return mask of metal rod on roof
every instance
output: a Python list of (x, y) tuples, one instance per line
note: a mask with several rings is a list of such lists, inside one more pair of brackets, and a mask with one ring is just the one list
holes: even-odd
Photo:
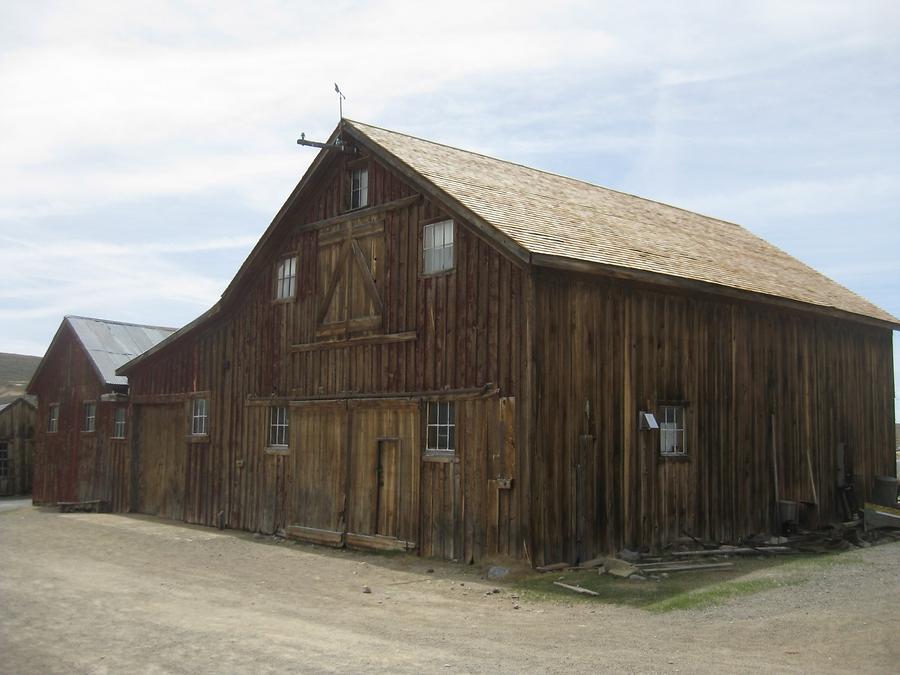
[(337, 83), (334, 83), (334, 87), (335, 91), (339, 96), (339, 111), (340, 119), (343, 119), (342, 104), (343, 100), (346, 100), (346, 96), (342, 93)]
[(298, 145), (321, 148), (324, 149), (333, 149), (350, 154), (355, 154), (357, 149), (344, 143), (338, 138), (335, 143), (325, 143), (308, 140), (305, 139), (305, 133), (301, 133), (301, 138), (296, 141)]

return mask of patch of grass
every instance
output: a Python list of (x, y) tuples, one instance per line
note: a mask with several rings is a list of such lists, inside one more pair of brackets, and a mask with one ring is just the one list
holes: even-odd
[[(731, 599), (781, 587), (792, 586), (802, 583), (811, 575), (839, 564), (861, 564), (860, 556), (850, 553), (820, 555), (782, 556), (771, 558), (732, 558), (735, 567), (717, 571), (675, 572), (665, 578), (637, 581), (599, 574), (593, 570), (578, 570), (559, 573), (531, 574), (512, 582), (525, 598), (536, 600), (565, 600), (575, 602), (600, 602), (635, 607), (654, 612), (666, 612), (682, 609), (694, 609), (721, 604)], [(597, 597), (576, 594), (554, 584), (555, 580), (583, 587), (598, 593)]]
[(697, 609), (721, 604), (730, 599), (801, 582), (799, 578), (789, 579), (760, 578), (758, 579), (728, 581), (685, 593), (679, 594), (651, 604), (644, 608), (650, 611), (661, 613), (682, 609)]

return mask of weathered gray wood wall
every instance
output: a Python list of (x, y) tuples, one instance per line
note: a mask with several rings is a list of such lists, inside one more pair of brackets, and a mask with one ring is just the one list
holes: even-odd
[[(893, 413), (892, 331), (851, 322), (715, 298), (642, 287), (633, 283), (554, 272), (536, 276), (536, 374), (533, 526), (539, 562), (584, 559), (601, 552), (642, 545), (661, 546), (686, 532), (706, 539), (728, 541), (769, 530), (775, 525), (772, 444), (777, 448), (780, 495), (785, 499), (813, 501), (806, 450), (810, 451), (821, 520), (837, 517), (836, 473), (838, 444), (844, 443), (868, 491), (876, 474), (891, 472)], [(684, 402), (687, 409), (687, 457), (661, 458), (657, 432), (638, 431), (638, 411), (657, 411), (664, 402)]]

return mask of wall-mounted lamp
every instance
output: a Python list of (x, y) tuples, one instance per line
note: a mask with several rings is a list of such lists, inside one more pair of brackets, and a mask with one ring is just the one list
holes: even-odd
[(655, 416), (652, 412), (644, 411), (639, 412), (639, 430), (643, 431), (646, 430), (658, 430), (659, 426)]

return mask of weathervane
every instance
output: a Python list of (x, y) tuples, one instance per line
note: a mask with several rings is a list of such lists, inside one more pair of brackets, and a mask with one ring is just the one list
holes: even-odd
[[(348, 154), (356, 154), (356, 148), (344, 142), (339, 133), (333, 143), (325, 143), (306, 140), (305, 133), (301, 133), (301, 137), (297, 141), (298, 145), (328, 149), (338, 150)], [(334, 88), (339, 97), (339, 105), (340, 119), (343, 120), (342, 103), (347, 97), (341, 91), (338, 84), (334, 82)]]
[(337, 83), (334, 83), (334, 91), (338, 94), (339, 98), (339, 111), (340, 119), (343, 119), (342, 104), (343, 100), (346, 100), (346, 96), (342, 93)]

